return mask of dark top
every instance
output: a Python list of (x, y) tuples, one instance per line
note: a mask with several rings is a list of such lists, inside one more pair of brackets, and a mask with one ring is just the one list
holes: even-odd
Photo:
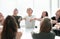
[(32, 35), (33, 39), (55, 39), (55, 34), (50, 32), (48, 33), (41, 32), (38, 34), (34, 34)]
[(22, 21), (22, 17), (20, 16), (12, 16), (15, 18), (17, 25), (18, 23), (18, 28), (20, 28), (20, 22), (17, 20), (21, 19)]
[[(50, 19), (55, 20), (58, 22), (59, 24), (60, 21), (60, 17), (56, 20), (56, 18), (55, 16)], [(54, 23), (53, 26), (55, 25)]]
[[(55, 20), (56, 20), (56, 17), (53, 17), (50, 19)], [(57, 22), (60, 22), (60, 16), (57, 20)]]

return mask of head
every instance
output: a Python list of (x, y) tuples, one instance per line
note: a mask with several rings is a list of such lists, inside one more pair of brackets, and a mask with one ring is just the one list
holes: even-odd
[(19, 9), (15, 8), (13, 14), (13, 15), (17, 15), (18, 14), (18, 10)]
[(56, 17), (60, 17), (60, 8), (58, 11), (57, 9), (56, 16)]
[(7, 16), (5, 20), (4, 20), (2, 33), (1, 35), (1, 39), (13, 39), (16, 34), (17, 30), (17, 25), (14, 18), (11, 16)]
[(0, 17), (3, 16), (1, 12), (0, 13)]
[(0, 23), (2, 26), (4, 19), (4, 17), (2, 13), (0, 11)]
[(41, 25), (40, 30), (42, 32), (50, 32), (51, 30), (51, 20), (48, 18), (43, 18), (43, 20), (41, 22), (40, 27)]
[(47, 11), (43, 11), (42, 13), (42, 17), (41, 18), (48, 16), (48, 12)]
[(30, 8), (27, 9), (27, 13), (30, 17), (31, 16), (33, 12), (34, 11)]

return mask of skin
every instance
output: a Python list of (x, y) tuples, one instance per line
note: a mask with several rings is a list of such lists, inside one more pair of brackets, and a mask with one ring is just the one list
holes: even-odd
[(43, 13), (42, 11), (42, 16), (45, 17), (46, 15), (45, 10)]
[[(15, 8), (14, 11), (13, 16), (17, 16), (18, 12), (17, 8), (16, 10)], [(22, 20), (19, 18), (18, 21), (19, 22)]]
[(28, 16), (31, 16), (33, 11), (31, 8), (28, 8), (27, 11)]
[(2, 22), (0, 22), (3, 26), (4, 18), (4, 17), (0, 11), (0, 21)]
[(18, 12), (17, 8), (16, 10), (15, 8), (14, 11), (13, 15), (16, 16), (17, 16)]

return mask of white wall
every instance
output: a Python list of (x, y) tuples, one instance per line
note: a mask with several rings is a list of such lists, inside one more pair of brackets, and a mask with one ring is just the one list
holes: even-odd
[[(19, 11), (19, 14), (18, 15), (21, 15), (23, 17), (28, 14), (26, 14), (26, 10), (27, 8), (32, 8), (33, 9), (33, 15), (35, 15), (37, 18), (40, 18), (41, 16), (42, 11), (48, 11), (49, 14), (49, 17), (51, 17), (54, 16), (57, 9), (58, 9), (58, 0), (0, 0), (0, 12), (2, 12), (5, 17), (8, 15), (12, 15), (13, 13), (14, 8), (18, 8)], [(22, 25), (24, 24), (24, 21), (22, 21), (23, 24)], [(36, 25), (39, 25), (36, 23)], [(51, 2), (50, 2), (51, 1)], [(60, 3), (59, 3), (60, 4)], [(60, 5), (59, 6), (60, 6)]]

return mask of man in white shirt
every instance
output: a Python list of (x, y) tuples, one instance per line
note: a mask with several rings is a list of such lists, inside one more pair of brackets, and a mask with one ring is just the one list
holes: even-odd
[(33, 11), (31, 8), (28, 8), (27, 11), (28, 16), (27, 16), (23, 19), (25, 19), (25, 25), (26, 29), (34, 29), (35, 24), (34, 15), (32, 15)]

